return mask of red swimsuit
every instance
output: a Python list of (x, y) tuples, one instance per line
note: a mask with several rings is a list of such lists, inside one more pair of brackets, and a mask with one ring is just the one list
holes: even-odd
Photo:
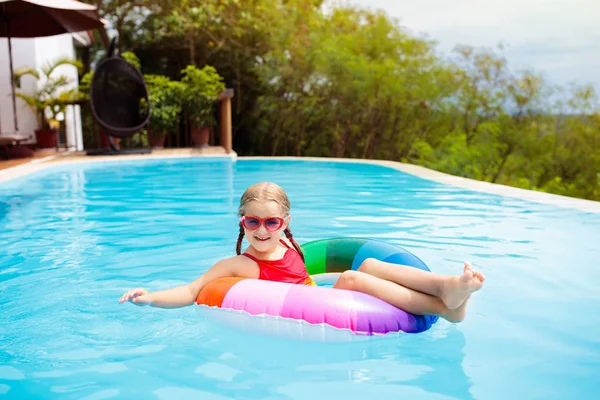
[(278, 260), (260, 260), (244, 251), (243, 255), (258, 263), (260, 271), (259, 280), (266, 280), (289, 283), (298, 284), (314, 285), (314, 284), (308, 273), (305, 265), (300, 255), (283, 240), (279, 241), (286, 246), (287, 250), (282, 258)]

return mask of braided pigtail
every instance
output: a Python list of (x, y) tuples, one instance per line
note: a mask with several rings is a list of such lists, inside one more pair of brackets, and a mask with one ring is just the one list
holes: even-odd
[(291, 231), (289, 228), (289, 227), (284, 230), (285, 237), (289, 239), (292, 244), (301, 257), (304, 263), (305, 260), (304, 255), (301, 248), (298, 244), (293, 238), (292, 232)]
[(242, 224), (240, 221), (239, 228), (239, 234), (236, 247), (236, 254), (239, 255), (241, 254), (242, 240), (243, 242), (244, 233), (244, 229)]

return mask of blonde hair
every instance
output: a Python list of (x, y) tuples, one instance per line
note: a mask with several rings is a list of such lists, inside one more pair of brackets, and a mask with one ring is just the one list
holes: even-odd
[[(252, 201), (273, 201), (279, 205), (284, 217), (289, 216), (291, 205), (288, 197), (284, 190), (277, 184), (270, 182), (259, 182), (248, 187), (241, 197), (238, 209), (238, 216), (241, 217), (245, 215), (245, 210), (248, 204)], [(289, 226), (284, 231), (285, 235), (290, 241), (304, 262), (304, 255), (300, 247), (294, 239)], [(239, 256), (241, 253), (241, 248), (244, 235), (244, 229), (242, 224), (240, 221), (239, 228), (239, 234), (236, 247), (236, 252)]]

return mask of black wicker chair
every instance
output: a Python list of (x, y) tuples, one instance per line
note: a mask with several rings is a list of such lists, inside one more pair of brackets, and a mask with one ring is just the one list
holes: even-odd
[(99, 63), (94, 73), (90, 88), (90, 105), (93, 117), (108, 135), (111, 149), (88, 150), (87, 155), (109, 155), (151, 153), (150, 148), (120, 150), (116, 147), (112, 138), (128, 138), (140, 131), (149, 122), (151, 109), (147, 87), (143, 75), (140, 70), (115, 53), (116, 39), (112, 39), (107, 56)]

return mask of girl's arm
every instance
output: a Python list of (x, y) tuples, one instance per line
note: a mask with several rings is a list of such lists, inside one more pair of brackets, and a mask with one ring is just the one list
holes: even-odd
[(142, 288), (133, 289), (124, 294), (118, 302), (121, 303), (128, 301), (141, 306), (149, 305), (154, 307), (165, 308), (179, 308), (193, 304), (201, 290), (209, 283), (219, 278), (239, 276), (250, 278), (258, 278), (259, 274), (258, 266), (245, 257), (235, 256), (218, 262), (203, 275), (194, 281), (188, 284), (161, 291), (153, 292), (149, 292)]

